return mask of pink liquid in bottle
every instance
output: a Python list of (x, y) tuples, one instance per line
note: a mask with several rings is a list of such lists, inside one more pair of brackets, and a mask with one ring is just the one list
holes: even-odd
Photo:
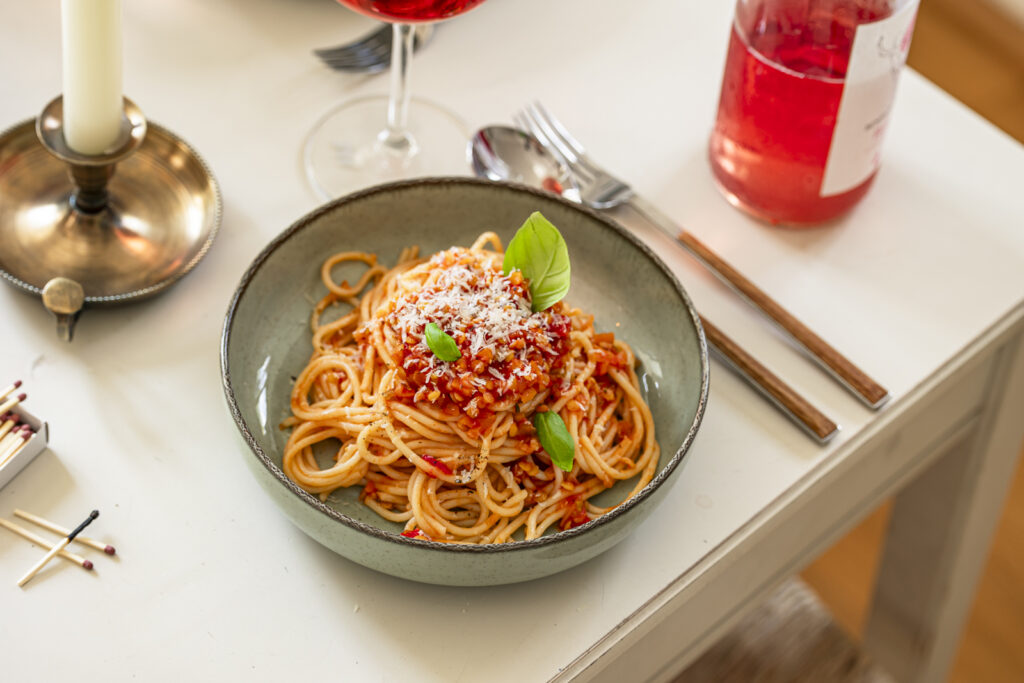
[[(899, 3), (867, 0), (802, 1), (798, 0), (762, 0), (756, 3), (740, 0), (730, 38), (717, 119), (710, 141), (709, 155), (714, 178), (729, 201), (759, 218), (792, 226), (814, 225), (834, 218), (850, 210), (866, 193), (877, 172), (877, 153), (863, 179), (840, 191), (823, 191), (827, 164), (850, 64), (851, 51), (858, 26), (888, 18)], [(871, 133), (880, 139), (884, 121)], [(902, 66), (906, 45), (896, 67)]]

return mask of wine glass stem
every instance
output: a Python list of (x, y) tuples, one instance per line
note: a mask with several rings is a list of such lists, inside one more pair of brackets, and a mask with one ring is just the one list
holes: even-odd
[(415, 141), (407, 129), (410, 96), (409, 77), (413, 48), (413, 26), (405, 23), (394, 23), (393, 29), (392, 58), (390, 72), (390, 89), (387, 116), (387, 124), (379, 139), (383, 146), (402, 156), (410, 156), (415, 153), (416, 145)]

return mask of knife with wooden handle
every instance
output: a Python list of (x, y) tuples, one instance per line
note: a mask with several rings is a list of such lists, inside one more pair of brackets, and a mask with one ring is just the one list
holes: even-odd
[(681, 227), (652, 204), (634, 194), (626, 203), (651, 224), (675, 240), (719, 278), (749, 303), (758, 309), (810, 355), (815, 362), (870, 408), (878, 409), (889, 400), (889, 392), (843, 355), (790, 313), (777, 302), (704, 244), (698, 238)]

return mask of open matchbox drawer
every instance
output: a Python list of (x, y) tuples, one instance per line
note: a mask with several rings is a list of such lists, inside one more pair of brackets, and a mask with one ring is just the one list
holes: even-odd
[(9, 482), (31, 461), (46, 448), (49, 439), (48, 424), (29, 413), (19, 406), (11, 411), (20, 417), (21, 421), (30, 425), (35, 432), (20, 450), (0, 466), (0, 488), (2, 488)]

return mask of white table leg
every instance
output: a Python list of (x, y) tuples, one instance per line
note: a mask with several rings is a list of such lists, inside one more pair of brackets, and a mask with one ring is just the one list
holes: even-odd
[(987, 560), (992, 535), (998, 521), (1024, 435), (1024, 340), (1019, 333), (1002, 348), (994, 367), (989, 399), (975, 429), (959, 443), (949, 444), (939, 459), (897, 495), (865, 636), (866, 647), (889, 672), (902, 682), (919, 683), (946, 680), (957, 652), (960, 636), (975, 593), (976, 584)]

